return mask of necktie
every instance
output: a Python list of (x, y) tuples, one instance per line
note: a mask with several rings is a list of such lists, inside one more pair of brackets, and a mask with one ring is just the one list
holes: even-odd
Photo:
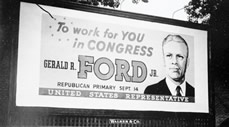
[(181, 87), (179, 86), (177, 86), (176, 91), (176, 93), (177, 91), (176, 96), (181, 96), (180, 90), (181, 92)]

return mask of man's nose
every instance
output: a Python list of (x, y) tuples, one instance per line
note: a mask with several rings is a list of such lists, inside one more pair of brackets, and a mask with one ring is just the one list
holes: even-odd
[(176, 57), (172, 57), (171, 61), (172, 63), (173, 64), (177, 64), (177, 58)]

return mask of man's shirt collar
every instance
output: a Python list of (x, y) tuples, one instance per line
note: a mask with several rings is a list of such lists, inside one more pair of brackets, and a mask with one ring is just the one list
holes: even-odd
[[(177, 94), (176, 89), (177, 85), (173, 83), (170, 79), (166, 78), (166, 83), (170, 91), (173, 96), (176, 96), (176, 92)], [(186, 94), (186, 80), (180, 85), (179, 86), (181, 87), (181, 91), (180, 92), (182, 96), (185, 96)]]

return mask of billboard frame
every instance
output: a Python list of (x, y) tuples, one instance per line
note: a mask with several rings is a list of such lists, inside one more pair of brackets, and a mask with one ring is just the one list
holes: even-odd
[[(211, 69), (211, 32), (208, 26), (202, 25), (171, 19), (140, 14), (130, 12), (126, 12), (118, 10), (114, 10), (85, 5), (67, 1), (59, 0), (47, 0), (49, 1), (41, 0), (21, 0), (18, 4), (21, 2), (25, 2), (45, 5), (63, 8), (71, 9), (88, 12), (92, 13), (96, 13), (104, 15), (111, 15), (111, 16), (127, 18), (138, 20), (142, 20), (150, 22), (155, 22), (159, 23), (179, 26), (196, 29), (200, 30), (204, 30), (208, 32), (208, 85), (209, 91), (208, 89), (209, 101), (209, 113), (201, 113), (179, 112), (175, 112), (153, 111), (132, 111), (124, 110), (126, 111), (114, 110), (108, 110), (86, 109), (73, 109), (59, 108), (37, 107), (20, 107), (16, 106), (16, 85), (17, 72), (14, 70), (17, 70), (17, 59), (18, 44), (12, 45), (13, 52), (12, 61), (14, 61), (11, 67), (11, 76), (12, 82), (10, 86), (10, 98), (9, 100), (10, 110), (9, 110), (12, 122), (19, 117), (21, 113), (41, 115), (41, 114), (52, 115), (60, 115), (67, 116), (65, 115), (82, 116), (107, 117), (112, 118), (120, 118), (135, 119), (151, 119), (162, 118), (166, 116), (181, 118), (190, 118), (191, 120), (195, 120), (197, 114), (200, 118), (204, 118), (214, 119), (215, 109), (214, 104), (214, 94), (213, 80), (211, 74), (212, 70)], [(18, 32), (15, 32), (15, 37), (17, 41), (18, 38)], [(17, 19), (19, 23), (19, 18)], [(213, 122), (212, 120), (208, 122)]]

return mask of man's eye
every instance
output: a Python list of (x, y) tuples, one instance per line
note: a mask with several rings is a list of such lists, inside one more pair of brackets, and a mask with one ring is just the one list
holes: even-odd
[(171, 54), (167, 54), (166, 57), (171, 58), (173, 56)]
[(178, 59), (184, 59), (184, 56), (178, 55), (178, 57), (177, 55)]

